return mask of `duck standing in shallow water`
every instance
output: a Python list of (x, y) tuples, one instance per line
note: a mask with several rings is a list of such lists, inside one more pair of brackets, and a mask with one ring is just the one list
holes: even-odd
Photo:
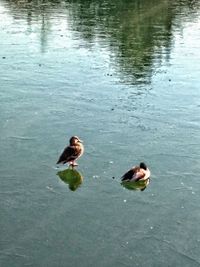
[(145, 163), (141, 162), (139, 166), (135, 166), (133, 167), (122, 176), (121, 179), (123, 181), (133, 181), (135, 182), (141, 180), (145, 181), (145, 180), (149, 179), (150, 175), (151, 174), (149, 169), (147, 167)]
[(78, 139), (80, 138), (76, 136), (72, 136), (69, 141), (69, 146), (66, 147), (59, 158), (57, 162), (57, 164), (62, 163), (62, 164), (69, 163), (69, 165), (73, 167), (79, 165), (74, 161), (77, 160), (81, 155), (82, 157), (83, 151), (84, 153), (84, 148), (82, 140)]

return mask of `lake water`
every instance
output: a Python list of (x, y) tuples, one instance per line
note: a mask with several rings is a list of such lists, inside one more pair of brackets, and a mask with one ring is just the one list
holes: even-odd
[[(51, 267), (126, 266), (156, 267), (165, 266), (200, 266), (200, 211), (200, 176), (200, 1), (188, 0), (171, 1), (167, 0), (135, 0), (99, 1), (95, 0), (55, 1), (12, 1), (0, 0), (0, 159), (0, 175), (1, 179), (0, 200), (0, 227), (1, 231), (0, 252), (0, 267), (45, 266)], [(76, 186), (65, 183), (56, 174), (67, 167), (56, 168), (56, 161), (72, 135), (77, 135), (84, 140), (85, 153), (78, 161), (79, 165), (77, 170), (82, 177)], [(142, 161), (146, 162), (152, 173), (150, 183), (144, 191), (127, 189), (121, 186), (120, 177), (132, 166)]]

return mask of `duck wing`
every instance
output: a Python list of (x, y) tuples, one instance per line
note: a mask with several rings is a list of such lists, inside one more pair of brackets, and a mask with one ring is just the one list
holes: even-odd
[(59, 158), (59, 161), (58, 159), (57, 164), (61, 163), (65, 163), (76, 159), (81, 153), (81, 150), (79, 146), (70, 146), (66, 147)]
[(124, 174), (121, 178), (122, 181), (129, 181), (133, 179), (133, 178), (136, 173), (137, 167), (135, 167), (131, 169)]

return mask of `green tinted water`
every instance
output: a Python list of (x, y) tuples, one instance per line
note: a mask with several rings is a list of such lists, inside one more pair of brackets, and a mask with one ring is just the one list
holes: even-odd
[[(200, 242), (199, 214), (200, 128), (199, 118), (200, 108), (200, 51), (200, 5), (198, 1), (143, 0), (137, 1), (24, 1), (10, 1), (0, 0), (0, 121), (1, 125), (0, 146), (1, 207), (0, 212), (1, 246), (0, 261), (2, 267), (16, 266), (109, 266), (200, 266), (199, 248)], [(55, 163), (61, 152), (68, 142), (69, 136), (76, 134), (84, 140), (85, 154), (78, 160), (80, 176), (76, 173), (77, 182), (73, 184), (62, 168), (56, 169)], [(129, 190), (121, 186), (119, 177), (132, 166), (144, 160), (152, 171), (151, 180), (145, 191)]]

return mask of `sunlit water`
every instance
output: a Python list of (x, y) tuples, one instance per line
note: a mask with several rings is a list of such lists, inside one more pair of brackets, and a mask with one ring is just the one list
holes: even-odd
[[(0, 261), (1, 267), (36, 266), (70, 266), (143, 266), (200, 266), (200, 230), (199, 225), (200, 179), (200, 125), (199, 121), (200, 107), (200, 1), (148, 1), (94, 1), (10, 1), (0, 0), (0, 122), (1, 126), (0, 145), (1, 206), (0, 215), (1, 242)], [(66, 168), (56, 169), (55, 163), (70, 137), (75, 134), (84, 139), (85, 153), (79, 160), (80, 179), (77, 186), (72, 186), (68, 180), (64, 182), (56, 173)], [(135, 190), (128, 190), (120, 185), (120, 178), (126, 170), (144, 160), (148, 165), (152, 173), (150, 182), (145, 191)]]

